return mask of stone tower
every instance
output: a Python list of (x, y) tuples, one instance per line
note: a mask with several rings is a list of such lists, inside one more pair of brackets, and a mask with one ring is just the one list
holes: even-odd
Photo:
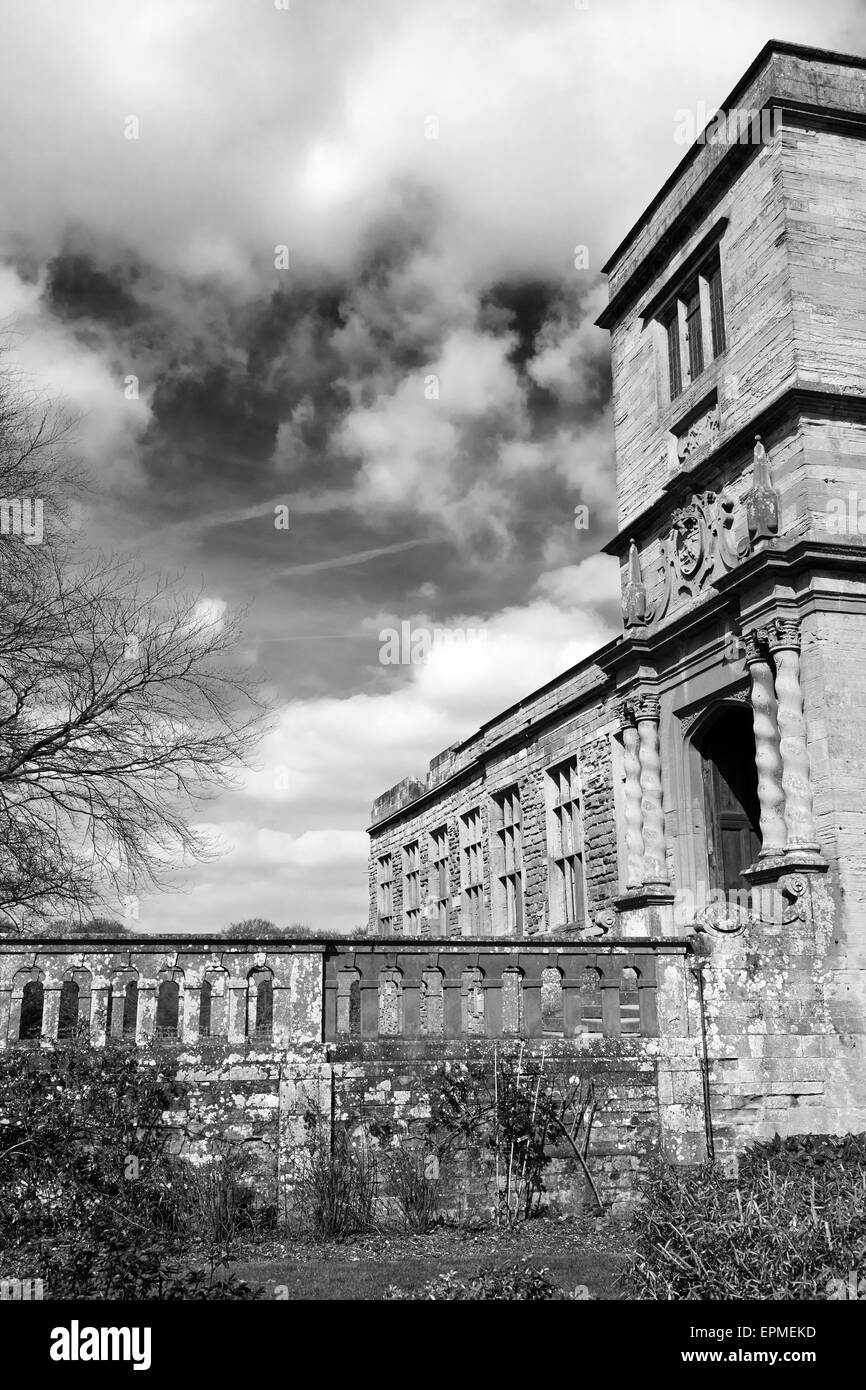
[(716, 1142), (735, 1144), (748, 1131), (861, 1128), (866, 1124), (863, 1048), (866, 1005), (866, 422), (866, 60), (772, 41), (766, 46), (608, 262), (609, 303), (598, 322), (611, 331), (619, 531), (607, 549), (621, 558), (624, 638), (607, 660), (621, 703), (627, 885), (617, 904), (629, 935), (696, 930)]

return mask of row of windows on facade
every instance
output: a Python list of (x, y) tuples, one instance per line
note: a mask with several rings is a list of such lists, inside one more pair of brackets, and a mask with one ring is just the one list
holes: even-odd
[(667, 345), (669, 400), (674, 400), (703, 373), (708, 362), (720, 356), (726, 349), (726, 336), (720, 258), (717, 249), (703, 264), (696, 273), (681, 286), (659, 314)]
[[(257, 1039), (270, 1040), (273, 1034), (273, 986), (269, 979), (262, 978), (250, 983), (247, 993), (246, 1034)], [(154, 1036), (162, 1040), (178, 1039), (180, 1009), (180, 985), (175, 981), (162, 981), (158, 988)], [(42, 1036), (44, 1012), (44, 987), (41, 981), (29, 981), (23, 988), (20, 1014), (19, 1037), (20, 1041), (34, 1041)], [(115, 1032), (126, 1038), (135, 1038), (137, 1029), (139, 996), (138, 983), (131, 981), (126, 985), (122, 1000), (122, 1023), (115, 1031), (115, 1009), (121, 1008), (121, 1000), (110, 993), (107, 1004), (106, 1033), (111, 1036)], [(81, 1016), (81, 990), (77, 981), (64, 981), (60, 992), (57, 1037), (68, 1040), (76, 1035), (80, 1024), (88, 1021)], [(213, 1001), (213, 985), (206, 979), (200, 987), (199, 1000), (198, 1035), (202, 1038), (212, 1037)]]
[[(379, 978), (378, 1001), (378, 1033), (385, 1036), (401, 1034), (404, 1030), (402, 977), (398, 971), (383, 971)], [(461, 1027), (464, 1034), (484, 1036), (486, 1032), (485, 993), (482, 970), (470, 967), (461, 976)], [(423, 972), (420, 985), (419, 1030), (423, 1036), (440, 1036), (444, 1035), (444, 997), (442, 972), (436, 970)], [(337, 1034), (358, 1037), (361, 1033), (361, 983), (357, 970), (337, 972)], [(555, 966), (542, 970), (540, 981), (542, 1031), (562, 1035), (564, 1028), (562, 974)], [(586, 1033), (602, 1033), (601, 971), (588, 966), (580, 976), (579, 991), (581, 998), (579, 1030)], [(523, 982), (520, 970), (503, 970), (501, 981), (501, 1016), (503, 1033), (520, 1034), (523, 1029)], [(640, 1032), (639, 973), (634, 967), (622, 969), (618, 993), (620, 1034)]]
[[(549, 881), (549, 926), (560, 926), (583, 921), (585, 906), (584, 865), (581, 806), (577, 757), (571, 757), (546, 773), (546, 792)], [(505, 933), (520, 935), (523, 927), (524, 899), (522, 810), (519, 789), (517, 785), (495, 794), (490, 803), (490, 845), (493, 924)], [(402, 921), (405, 934), (423, 935), (423, 923), (429, 932), (446, 935), (451, 894), (451, 879), (448, 824), (441, 825), (429, 834), (427, 892), (422, 889), (421, 840), (416, 836), (402, 848), (403, 898)], [(479, 805), (459, 817), (460, 903), (463, 935), (481, 935), (485, 929), (484, 862), (484, 836), (482, 812)], [(377, 858), (377, 910), (380, 926), (386, 934), (395, 928), (395, 857), (390, 852)]]

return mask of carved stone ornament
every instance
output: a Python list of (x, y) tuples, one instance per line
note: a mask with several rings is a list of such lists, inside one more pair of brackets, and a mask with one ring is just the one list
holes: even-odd
[(741, 904), (729, 902), (713, 902), (696, 915), (693, 925), (694, 930), (699, 933), (711, 932), (726, 935), (739, 934), (750, 927), (787, 926), (797, 922), (807, 922), (810, 916), (809, 883), (805, 875), (785, 875), (774, 888), (757, 889), (752, 892), (758, 900), (757, 910), (747, 909)]
[(623, 593), (623, 620), (626, 628), (645, 624), (647, 619), (647, 599), (645, 586), (642, 579), (639, 554), (635, 541), (633, 539), (630, 543), (626, 586)]
[(748, 535), (751, 543), (776, 536), (779, 531), (779, 497), (772, 485), (769, 459), (760, 436), (755, 435), (752, 488), (741, 498), (746, 503)]
[(605, 935), (615, 927), (617, 922), (617, 914), (615, 908), (605, 908), (595, 913), (589, 925), (585, 930), (584, 934), (591, 938), (597, 938)]
[(706, 448), (714, 446), (718, 439), (720, 431), (720, 415), (718, 405), (714, 405), (690, 424), (686, 430), (677, 439), (677, 454), (681, 464), (686, 462), (694, 455)]
[(735, 500), (728, 492), (711, 490), (693, 496), (691, 502), (673, 512), (671, 530), (662, 544), (662, 561), (660, 569), (663, 584), (661, 593), (648, 620), (657, 621), (663, 617), (676, 599), (688, 601), (731, 570), (746, 557), (749, 547), (748, 537), (737, 543), (734, 536)]

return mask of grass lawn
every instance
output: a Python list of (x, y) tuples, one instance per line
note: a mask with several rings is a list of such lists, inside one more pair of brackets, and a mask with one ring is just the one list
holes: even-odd
[(277, 1286), (285, 1286), (291, 1299), (315, 1300), (381, 1300), (390, 1284), (408, 1290), (419, 1288), (436, 1275), (455, 1269), (460, 1276), (470, 1275), (482, 1268), (507, 1266), (522, 1261), (548, 1269), (551, 1280), (566, 1291), (585, 1284), (593, 1298), (608, 1299), (623, 1297), (617, 1281), (628, 1259), (628, 1230), (621, 1224), (606, 1218), (536, 1218), (514, 1231), (485, 1228), (440, 1227), (423, 1237), (391, 1231), (331, 1243), (285, 1242), (260, 1251), (248, 1250), (233, 1266), (234, 1272), (251, 1283), (264, 1285), (273, 1297)]

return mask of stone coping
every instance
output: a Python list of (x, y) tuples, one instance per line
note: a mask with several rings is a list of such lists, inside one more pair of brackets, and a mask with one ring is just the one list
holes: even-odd
[(0, 954), (28, 954), (35, 951), (63, 955), (105, 952), (123, 952), (139, 954), (172, 950), (184, 955), (205, 952), (245, 955), (289, 953), (300, 954), (322, 954), (336, 947), (343, 953), (368, 953), (393, 954), (405, 951), (514, 954), (539, 951), (560, 952), (566, 950), (585, 951), (595, 954), (609, 952), (629, 952), (643, 948), (686, 951), (690, 945), (685, 937), (633, 937), (611, 940), (595, 938), (585, 940), (578, 937), (483, 938), (382, 937), (362, 938), (335, 936), (298, 940), (231, 943), (212, 937), (193, 938), (174, 936), (141, 938), (79, 938), (27, 937), (0, 940)]

